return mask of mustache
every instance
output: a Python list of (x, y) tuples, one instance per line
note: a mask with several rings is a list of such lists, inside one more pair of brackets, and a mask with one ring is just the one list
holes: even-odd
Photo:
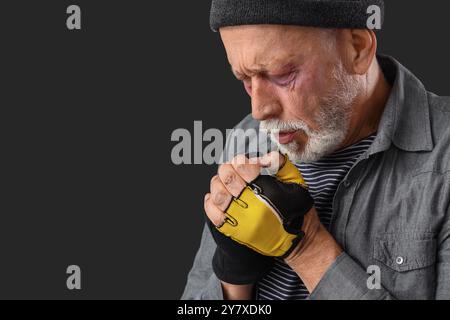
[(274, 134), (282, 132), (297, 131), (301, 130), (308, 134), (312, 133), (312, 131), (306, 123), (300, 120), (294, 121), (283, 121), (276, 119), (271, 119), (267, 120), (261, 121), (260, 125), (260, 129), (267, 130), (270, 134)]

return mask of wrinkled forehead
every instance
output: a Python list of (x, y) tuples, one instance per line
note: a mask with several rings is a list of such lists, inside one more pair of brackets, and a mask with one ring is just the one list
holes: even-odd
[(293, 59), (303, 56), (313, 55), (318, 53), (318, 48), (322, 46), (321, 42), (328, 41), (322, 36), (325, 32), (321, 29), (295, 26), (269, 25), (248, 25), (242, 26), (223, 27), (219, 30), (230, 64), (233, 65), (243, 63), (262, 70), (268, 64), (280, 66), (291, 63)]

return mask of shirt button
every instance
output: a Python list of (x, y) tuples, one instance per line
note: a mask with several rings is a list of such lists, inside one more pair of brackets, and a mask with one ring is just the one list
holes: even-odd
[(349, 180), (345, 180), (344, 182), (344, 186), (347, 188), (349, 188), (351, 186), (351, 182)]
[(396, 262), (398, 265), (402, 265), (404, 262), (404, 258), (400, 256), (396, 258)]

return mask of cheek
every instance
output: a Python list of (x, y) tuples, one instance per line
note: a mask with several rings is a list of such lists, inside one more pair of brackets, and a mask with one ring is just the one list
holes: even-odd
[(314, 117), (314, 113), (318, 109), (318, 105), (320, 93), (320, 80), (310, 72), (304, 72), (299, 74), (293, 87), (285, 90), (283, 96), (284, 98), (282, 103), (286, 114), (287, 120), (299, 119), (304, 121), (313, 126), (311, 122)]

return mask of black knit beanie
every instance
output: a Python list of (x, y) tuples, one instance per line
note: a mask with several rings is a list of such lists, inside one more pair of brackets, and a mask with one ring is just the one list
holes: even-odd
[(371, 14), (367, 10), (373, 5), (378, 6), (381, 10), (381, 24), (384, 19), (384, 0), (212, 0), (210, 20), (210, 25), (212, 30), (217, 32), (220, 27), (240, 25), (261, 24), (271, 24), (294, 25), (327, 28), (344, 28), (363, 29), (367, 28), (367, 22)]

